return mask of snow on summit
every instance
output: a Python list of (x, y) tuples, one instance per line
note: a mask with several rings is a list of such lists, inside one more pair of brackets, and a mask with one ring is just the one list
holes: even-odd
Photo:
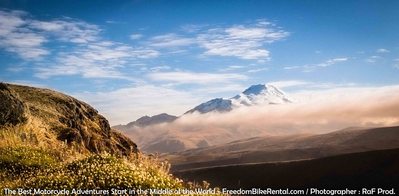
[(220, 98), (213, 99), (207, 102), (203, 103), (188, 111), (185, 113), (192, 113), (197, 112), (201, 113), (216, 112), (226, 112), (230, 111), (235, 108), (245, 106), (250, 106), (268, 104), (279, 104), (290, 103), (293, 101), (287, 97), (285, 93), (281, 90), (274, 86), (269, 84), (256, 84), (258, 85), (253, 85), (248, 88), (241, 93), (233, 97), (228, 99)]

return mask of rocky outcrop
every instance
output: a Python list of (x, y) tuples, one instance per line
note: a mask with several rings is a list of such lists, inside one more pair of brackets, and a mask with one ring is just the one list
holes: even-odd
[(26, 118), (24, 113), (26, 109), (25, 106), (19, 98), (17, 94), (11, 89), (8, 88), (6, 84), (0, 82), (0, 126), (13, 125), (14, 125), (25, 122)]
[(127, 155), (138, 152), (136, 144), (126, 137), (121, 134), (116, 132), (110, 128), (108, 121), (102, 116), (95, 109), (89, 105), (70, 96), (47, 89), (38, 88), (0, 83), (0, 125), (14, 125), (30, 122), (25, 122), (27, 118), (33, 118), (40, 121), (48, 135), (54, 135), (59, 141), (75, 147), (80, 151), (87, 151), (95, 153), (106, 152), (122, 155)]

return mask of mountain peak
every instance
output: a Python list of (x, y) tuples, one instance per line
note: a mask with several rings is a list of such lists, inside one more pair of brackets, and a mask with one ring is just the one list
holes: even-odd
[(214, 111), (221, 112), (226, 112), (232, 110), (232, 103), (230, 99), (216, 98), (201, 104), (190, 110), (185, 113), (193, 113), (197, 111), (197, 112), (202, 113), (206, 113)]
[(280, 104), (293, 102), (285, 95), (285, 93), (276, 87), (270, 84), (257, 84), (251, 86), (245, 90), (241, 93), (233, 97), (228, 99), (218, 98), (211, 100), (201, 104), (185, 113), (192, 113), (194, 112), (205, 113), (214, 111), (219, 112), (226, 112), (230, 111), (235, 108), (243, 106), (248, 106), (266, 104)]
[(258, 85), (253, 85), (248, 88), (242, 92), (242, 93), (246, 95), (255, 94), (255, 95), (259, 94), (263, 91), (267, 89), (266, 85), (262, 84), (256, 84)]
[[(141, 127), (163, 123), (167, 122), (171, 122), (177, 119), (177, 117), (166, 113), (162, 113), (157, 115), (151, 116), (146, 115), (137, 119), (136, 121), (131, 122), (126, 125), (128, 127), (136, 126)], [(118, 126), (119, 129), (123, 129), (124, 124), (123, 126)]]
[(284, 95), (285, 93), (275, 86), (270, 84), (256, 84), (258, 85), (253, 85), (248, 88), (242, 92), (242, 94), (249, 95), (258, 95), (263, 93), (268, 92), (278, 95)]
[(152, 118), (150, 116), (146, 115), (144, 116), (143, 116), (136, 120), (137, 121), (141, 121), (146, 120)]
[(152, 118), (157, 117), (175, 117), (175, 116), (167, 114), (168, 113), (163, 113), (156, 115), (152, 116)]

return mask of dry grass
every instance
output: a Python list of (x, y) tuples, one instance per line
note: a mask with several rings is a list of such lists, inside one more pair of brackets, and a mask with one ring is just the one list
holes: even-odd
[(197, 188), (208, 189), (210, 184), (204, 182), (201, 184), (185, 183), (181, 180), (173, 176), (169, 173), (170, 165), (165, 162), (160, 162), (157, 158), (139, 154), (135, 157), (131, 157), (119, 158), (109, 154), (96, 154), (90, 153), (76, 157), (66, 153), (62, 150), (48, 149), (39, 148), (25, 145), (16, 147), (0, 147), (0, 189), (9, 188), (13, 189), (18, 188), (33, 189), (31, 188), (50, 189), (104, 189), (109, 190), (113, 188), (122, 189), (168, 189), (172, 190), (183, 189), (193, 189)]
[[(169, 173), (170, 165), (155, 158), (135, 152), (135, 144), (120, 134), (112, 132), (105, 118), (97, 114), (97, 111), (86, 104), (66, 95), (50, 90), (14, 85), (7, 85), (12, 91), (17, 93), (14, 99), (20, 99), (23, 103), (25, 108), (23, 116), (27, 119), (22, 123), (0, 125), (0, 191), (5, 188), (34, 188), (57, 189), (108, 189), (115, 188), (122, 189), (126, 188), (131, 189), (174, 189), (206, 187), (207, 183), (199, 185), (191, 183), (187, 184)], [(67, 131), (79, 134), (80, 141), (70, 135), (64, 140), (59, 137)]]

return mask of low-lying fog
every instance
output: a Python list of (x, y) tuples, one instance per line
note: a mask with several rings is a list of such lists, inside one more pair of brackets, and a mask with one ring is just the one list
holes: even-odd
[(258, 136), (269, 135), (296, 134), (309, 134), (322, 133), (355, 126), (368, 127), (375, 127), (399, 125), (399, 86), (386, 86), (388, 87), (370, 88), (342, 88), (330, 90), (316, 91), (302, 91), (290, 95), (295, 101), (295, 103), (280, 105), (268, 105), (239, 108), (227, 113), (218, 113), (196, 114), (184, 115), (172, 123), (158, 125), (142, 128), (136, 128), (128, 134), (135, 138), (139, 145), (151, 145), (162, 140), (173, 140), (182, 142), (187, 148), (224, 143), (229, 141)]

